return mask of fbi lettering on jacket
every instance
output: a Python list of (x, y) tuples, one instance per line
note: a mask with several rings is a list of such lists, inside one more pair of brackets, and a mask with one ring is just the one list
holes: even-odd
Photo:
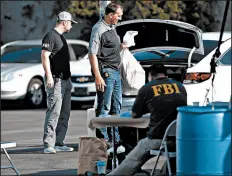
[(161, 84), (150, 87), (153, 89), (154, 94), (155, 98), (157, 96), (161, 96), (159, 95), (164, 94), (168, 95), (166, 94), (180, 93), (179, 89), (176, 83), (171, 83), (173, 84)]

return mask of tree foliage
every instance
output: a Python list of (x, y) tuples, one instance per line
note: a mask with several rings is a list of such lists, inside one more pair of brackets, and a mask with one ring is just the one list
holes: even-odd
[[(156, 0), (150, 1), (138, 1), (132, 0), (128, 1), (122, 0), (120, 2), (123, 6), (124, 7), (124, 11), (123, 20), (140, 19), (150, 18), (153, 19), (169, 19), (186, 21), (184, 13), (186, 6), (184, 2), (180, 1), (154, 1)], [(98, 1), (71, 1), (69, 7), (69, 11), (80, 18), (91, 20), (92, 22), (96, 22), (95, 20), (99, 18), (99, 10)]]
[(69, 6), (69, 12), (79, 17), (84, 19), (91, 20), (93, 22), (97, 20), (98, 20), (99, 16), (99, 10), (98, 1), (71, 1), (70, 5)]
[(159, 19), (170, 20), (168, 19), (175, 20), (184, 20), (186, 19), (181, 17), (183, 17), (183, 11), (185, 10), (185, 6), (183, 2), (181, 1), (133, 1), (133, 3), (130, 2), (132, 1), (126, 1), (124, 5), (125, 8), (124, 15), (125, 20), (136, 19), (143, 19), (147, 18), (152, 19)]
[[(121, 0), (120, 3), (124, 6), (124, 11), (123, 20), (142, 19), (155, 19), (172, 20), (176, 20), (190, 23), (198, 27), (204, 31), (213, 31), (212, 28), (211, 23), (215, 22), (214, 17), (212, 14), (213, 9), (211, 5), (213, 1), (179, 1), (169, 0), (171, 1), (159, 0), (161, 1), (153, 0), (144, 1), (142, 0)], [(68, 11), (74, 15), (79, 18), (88, 20), (89, 24), (89, 27), (84, 29), (82, 39), (89, 40), (90, 33), (91, 31), (91, 27), (98, 21), (99, 17), (99, 1), (85, 1), (79, 0), (81, 1), (65, 1), (69, 2)]]
[(186, 1), (186, 14), (188, 21), (188, 23), (190, 23), (198, 27), (204, 31), (212, 31), (212, 27), (211, 24), (215, 22), (215, 17), (211, 14), (213, 14), (213, 10), (212, 5), (213, 1), (196, 1), (190, 2)]

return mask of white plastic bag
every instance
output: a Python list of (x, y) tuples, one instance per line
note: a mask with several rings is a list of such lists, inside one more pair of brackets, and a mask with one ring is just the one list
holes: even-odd
[(137, 95), (138, 91), (145, 83), (145, 72), (142, 67), (133, 56), (128, 49), (123, 49), (120, 54), (121, 56), (122, 62), (121, 71), (122, 87), (122, 91), (124, 95)]
[[(133, 83), (131, 88), (130, 86), (130, 82), (129, 84), (127, 80), (126, 82), (126, 79), (130, 79), (130, 75), (132, 74), (129, 74), (129, 77), (123, 76), (121, 76), (126, 78), (124, 80), (122, 77), (122, 82), (124, 82), (122, 90), (124, 95), (137, 95), (138, 90), (135, 88), (133, 88)], [(127, 45), (128, 47), (135, 46), (134, 37), (135, 36), (138, 34), (138, 31), (127, 31), (123, 38), (123, 43)], [(128, 50), (125, 52), (129, 52), (127, 55), (123, 50), (122, 50), (120, 54), (123, 62), (123, 58), (126, 57), (127, 57), (128, 54), (133, 57), (133, 60), (137, 62), (135, 58), (133, 56)], [(96, 109), (97, 109), (97, 96), (96, 94), (93, 108)], [(144, 75), (144, 82), (142, 78), (141, 82), (142, 80), (141, 84), (142, 86), (145, 82), (145, 72)], [(131, 59), (124, 59), (124, 64), (125, 64)], [(127, 70), (126, 72), (125, 70), (123, 75), (127, 74), (130, 70)], [(122, 71), (123, 73), (123, 69), (130, 68), (127, 66), (128, 67), (124, 66), (123, 67)], [(140, 89), (140, 85), (135, 85), (135, 87), (139, 87)], [(138, 62), (137, 64), (140, 66)]]
[(127, 45), (128, 47), (135, 46), (134, 37), (135, 36), (138, 34), (138, 31), (127, 31), (123, 38), (123, 43)]

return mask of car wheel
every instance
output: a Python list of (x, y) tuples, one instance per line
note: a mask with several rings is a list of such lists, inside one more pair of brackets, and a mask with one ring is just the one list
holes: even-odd
[(39, 79), (35, 78), (33, 78), (30, 82), (28, 86), (28, 88), (27, 92), (26, 99), (27, 104), (31, 107), (42, 107), (45, 103), (46, 96), (45, 94), (43, 82)]

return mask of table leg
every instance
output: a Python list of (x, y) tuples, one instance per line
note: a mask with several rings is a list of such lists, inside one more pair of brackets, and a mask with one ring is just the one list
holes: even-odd
[[(5, 148), (2, 148), (4, 152), (11, 164), (11, 166), (10, 167), (4, 167), (6, 168), (11, 168), (15, 171), (18, 176), (20, 175), (18, 171), (13, 163), (13, 162), (7, 152)], [(5, 168), (3, 167), (5, 166), (1, 166), (1, 168)]]
[(139, 130), (140, 129), (136, 128), (137, 138), (137, 144), (139, 141)]
[(113, 133), (113, 138), (112, 136), (113, 140), (112, 138), (113, 144), (113, 164), (112, 169), (115, 169), (116, 167), (116, 150), (115, 137), (115, 127), (112, 127)]

